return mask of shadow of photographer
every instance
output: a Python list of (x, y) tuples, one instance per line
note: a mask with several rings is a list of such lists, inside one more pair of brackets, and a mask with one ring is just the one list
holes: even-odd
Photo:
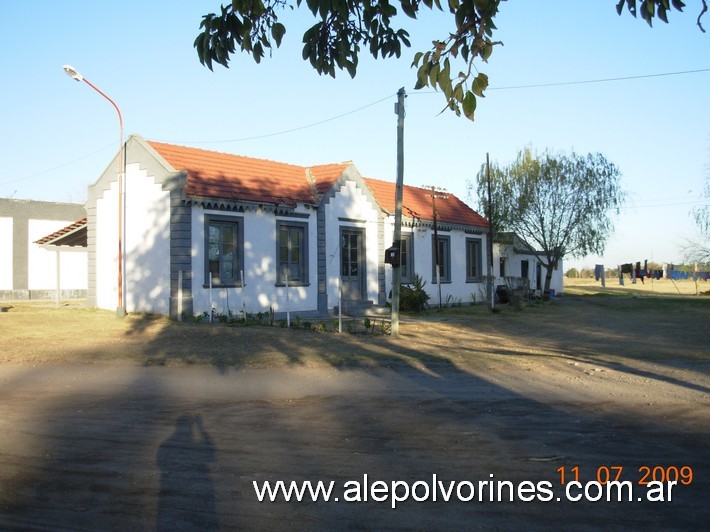
[(214, 486), (209, 466), (215, 461), (215, 447), (211, 437), (204, 427), (201, 415), (183, 414), (176, 419), (174, 432), (159, 447), (155, 460), (161, 472), (160, 490), (156, 523), (156, 530), (215, 530), (219, 529)]

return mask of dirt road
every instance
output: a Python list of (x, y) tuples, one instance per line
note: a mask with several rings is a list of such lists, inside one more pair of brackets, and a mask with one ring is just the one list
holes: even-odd
[[(502, 529), (703, 529), (710, 519), (707, 502), (710, 485), (710, 392), (706, 344), (700, 336), (663, 328), (668, 345), (637, 336), (623, 339), (624, 326), (600, 329), (591, 321), (586, 339), (527, 331), (534, 348), (524, 357), (524, 345), (500, 344), (500, 362), (465, 363), (482, 345), (475, 330), (468, 330), (468, 339), (454, 340), (451, 336), (430, 339), (452, 353), (447, 359), (420, 352), (416, 363), (365, 366), (293, 365), (260, 369), (202, 366), (159, 367), (115, 360), (98, 364), (0, 364), (0, 528), (14, 530), (159, 530), (405, 529), (410, 530)], [(566, 500), (561, 471), (569, 482), (578, 470), (580, 483), (617, 474), (622, 466), (620, 480), (632, 481), (632, 501), (571, 502)], [(259, 502), (254, 487), (281, 480), (334, 482), (331, 501)], [(692, 467), (692, 483), (673, 487), (670, 502), (647, 502), (641, 481), (668, 473), (686, 481)], [(376, 500), (397, 480), (415, 488), (408, 501)], [(628, 349), (637, 344), (647, 357), (611, 358), (610, 351)], [(489, 501), (489, 482), (503, 481), (502, 502)], [(510, 337), (514, 333), (497, 324), (497, 335)], [(489, 342), (495, 342), (495, 330), (485, 330)], [(415, 338), (415, 324), (402, 325)], [(573, 489), (571, 496), (583, 495), (585, 489)], [(576, 312), (572, 302), (565, 314)]]

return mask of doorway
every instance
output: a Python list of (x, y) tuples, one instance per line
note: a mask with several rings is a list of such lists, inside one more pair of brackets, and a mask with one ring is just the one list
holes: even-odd
[(364, 229), (352, 228), (341, 229), (341, 269), (342, 299), (348, 301), (360, 301), (364, 299), (365, 274), (364, 239)]

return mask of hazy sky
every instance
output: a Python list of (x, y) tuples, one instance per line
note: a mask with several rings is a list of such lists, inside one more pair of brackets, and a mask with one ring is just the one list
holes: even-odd
[(33, 1), (4, 0), (0, 1), (0, 90), (2, 165), (0, 197), (39, 200), (84, 202), (87, 188), (106, 168), (118, 147), (118, 119), (113, 107), (85, 84), (72, 81), (61, 68), (69, 63), (117, 102), (123, 114), (126, 135), (139, 134), (145, 138), (297, 164), (310, 165), (352, 160), (364, 176), (394, 181), (396, 169), (396, 91), (403, 86), (407, 92), (405, 131), (405, 183), (443, 186), (475, 208), (477, 202), (468, 190), (486, 156), (505, 165), (526, 145), (536, 150), (600, 152), (620, 168), (628, 198), (603, 257), (566, 261), (565, 266), (637, 261), (680, 262), (682, 241), (696, 233), (690, 210), (701, 203), (702, 188), (710, 170), (710, 14), (705, 17), (705, 35), (695, 25), (701, 2), (689, 0), (685, 13), (671, 12), (669, 25), (657, 21), (653, 29), (628, 14), (618, 17), (614, 0), (511, 0), (502, 4), (496, 37), (504, 43), (479, 70), (490, 75), (490, 89), (479, 103), (475, 123), (442, 111), (444, 98), (428, 89), (414, 92), (415, 71), (409, 67), (415, 51), (428, 49), (433, 39), (446, 36), (451, 22), (449, 16), (430, 14), (418, 21), (404, 20), (414, 44), (399, 60), (375, 61), (363, 54), (355, 80), (341, 72), (335, 80), (317, 75), (301, 57), (302, 30), (313, 22), (308, 11), (302, 9), (282, 16), (288, 30), (282, 47), (257, 66), (248, 55), (235, 55), (230, 70), (216, 65), (214, 73), (199, 64), (193, 45), (202, 15), (220, 9), (218, 0)]

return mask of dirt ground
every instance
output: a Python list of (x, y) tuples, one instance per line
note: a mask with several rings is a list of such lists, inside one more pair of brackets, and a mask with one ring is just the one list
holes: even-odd
[[(492, 314), (481, 308), (465, 307), (403, 318), (398, 339), (382, 335), (322, 333), (309, 330), (176, 323), (143, 315), (117, 319), (109, 313), (65, 306), (61, 309), (15, 303), (0, 314), (0, 528), (12, 530), (166, 530), (400, 529), (415, 530), (488, 529), (704, 529), (709, 521), (710, 429), (710, 298), (567, 296), (547, 304)], [(616, 473), (633, 484), (632, 501), (568, 502), (561, 473), (568, 482), (577, 474), (582, 483)], [(334, 481), (333, 500), (258, 502), (254, 481)], [(424, 501), (376, 502), (375, 481), (419, 483), (415, 495)], [(672, 501), (647, 502), (641, 481), (677, 473), (681, 482), (671, 490)], [(489, 501), (488, 482), (513, 482), (515, 500)], [(453, 480), (455, 487), (447, 503), (441, 490), (433, 501), (431, 485), (448, 487)], [(353, 501), (355, 484), (368, 487), (367, 500)], [(534, 483), (533, 491), (517, 491), (523, 480)], [(550, 495), (536, 487), (549, 481)]]

